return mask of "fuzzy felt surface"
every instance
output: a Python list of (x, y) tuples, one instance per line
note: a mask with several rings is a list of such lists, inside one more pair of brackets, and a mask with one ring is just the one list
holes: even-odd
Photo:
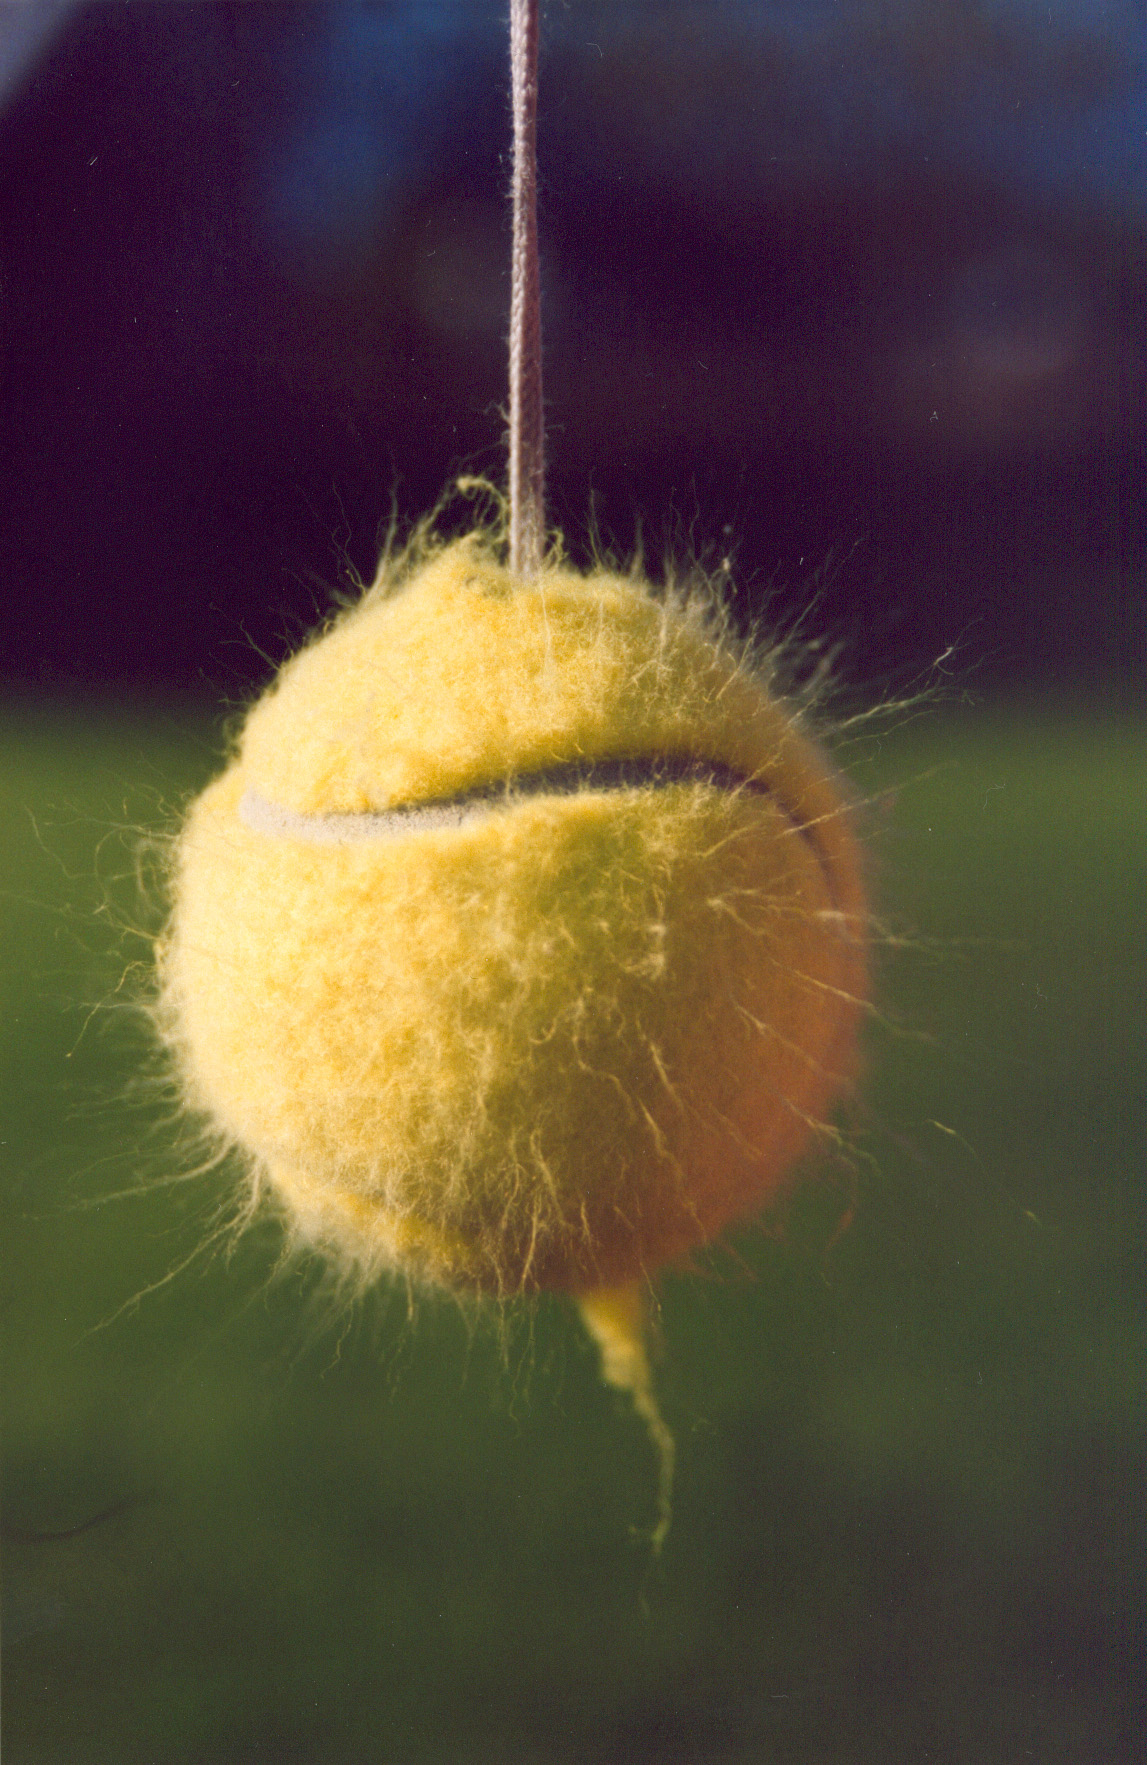
[(192, 1104), (247, 1155), (305, 1238), (325, 1243), (365, 1273), (391, 1263), (432, 1279), (507, 1293), (546, 1286), (580, 1290), (632, 1279), (684, 1254), (776, 1196), (853, 1075), (855, 1028), (865, 994), (865, 913), (858, 854), (843, 801), (822, 760), (700, 610), (663, 603), (629, 579), (555, 571), (521, 587), (472, 541), (448, 547), (393, 593), (374, 592), (290, 662), (249, 716), (232, 763), (193, 805), (177, 850), (171, 921), (160, 951), (161, 1021)]

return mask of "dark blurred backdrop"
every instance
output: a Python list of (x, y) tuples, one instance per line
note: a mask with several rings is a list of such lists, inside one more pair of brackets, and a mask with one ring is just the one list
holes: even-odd
[[(1073, 690), (1110, 700), (1137, 692), (1142, 670), (1147, 65), (1142, 7), (1086, 0), (774, 1), (547, 0), (540, 130), (551, 514), (584, 557), (591, 505), (604, 537), (627, 551), (641, 525), (654, 569), (666, 548), (728, 555), (745, 605), (784, 622), (818, 591), (817, 629), (844, 644), (847, 672), (868, 684), (910, 675), (955, 644), (955, 671), (998, 688)], [(3, 675), (41, 690), (196, 685), (242, 694), (281, 656), (352, 568), (369, 576), (389, 510), (417, 517), (461, 468), (500, 475), (507, 285), (507, 132), (502, 5), (480, 0), (238, 5), (211, 3), (15, 7), (0, 46), (0, 579), (4, 584)]]
[(342, 1314), (320, 1269), (287, 1262), (274, 1220), (220, 1249), (239, 1174), (206, 1170), (160, 1091), (138, 997), (148, 988), (166, 831), (217, 764), (217, 701), (246, 696), (354, 570), (369, 575), (390, 509), (417, 518), (459, 468), (500, 473), (507, 281), (504, 4), (0, 4), (0, 1316), (3, 1320), (4, 1765), (652, 1765), (1120, 1765), (1139, 1756), (1143, 1468), (1146, 748), (1142, 701), (1147, 31), (1141, 0), (546, 1), (541, 129), (552, 511), (584, 556), (590, 508), (614, 543), (729, 557), (742, 606), (784, 623), (818, 596), (807, 630), (837, 641), (860, 704), (935, 663), (981, 704), (870, 725), (837, 749), (860, 802), (878, 911), (877, 998), (848, 1145), (775, 1231), (751, 1227), (694, 1273), (665, 1275), (659, 1393), (680, 1445), (677, 1515), (661, 1564), (625, 1542), (652, 1515), (652, 1463), (642, 1428), (602, 1387), (591, 1346), (557, 1298), (514, 1312), (506, 1334), (388, 1284)]

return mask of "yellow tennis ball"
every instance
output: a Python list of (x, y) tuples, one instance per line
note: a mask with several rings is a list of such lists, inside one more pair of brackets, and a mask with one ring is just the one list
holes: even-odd
[(497, 1292), (618, 1287), (681, 1257), (776, 1197), (853, 1074), (856, 1025), (866, 990), (866, 917), (857, 848), (840, 792), (822, 759), (702, 610), (659, 600), (637, 581), (554, 569), (523, 585), (474, 538), (444, 548), (398, 589), (378, 588), (290, 661), (248, 717), (231, 764), (193, 805), (176, 851), (172, 916), (160, 950), (161, 1016), (191, 1103), (243, 1152), (306, 1237), (368, 1271), (389, 1263), (442, 1283)]

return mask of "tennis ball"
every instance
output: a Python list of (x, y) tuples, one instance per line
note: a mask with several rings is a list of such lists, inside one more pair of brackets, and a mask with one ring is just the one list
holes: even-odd
[(277, 1198), (303, 1239), (324, 1245), (366, 1275), (389, 1264), (436, 1283), (502, 1294), (558, 1288), (581, 1294), (627, 1287), (776, 1199), (854, 1074), (856, 1027), (866, 993), (866, 915), (858, 850), (839, 785), (712, 616), (615, 575), (552, 569), (523, 584), (475, 536), (444, 548), (397, 586), (379, 586), (290, 661), (248, 716), (229, 766), (192, 806), (174, 856), (171, 917), (159, 949), (159, 1018), (189, 1098)]

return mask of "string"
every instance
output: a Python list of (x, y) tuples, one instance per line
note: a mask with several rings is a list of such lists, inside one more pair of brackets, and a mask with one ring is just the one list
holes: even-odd
[(510, 43), (513, 137), (512, 201), (513, 215), (509, 357), (509, 560), (512, 573), (527, 578), (540, 573), (545, 543), (544, 474), (544, 436), (540, 277), (538, 252), (536, 123), (538, 80), (538, 0), (510, 0)]

